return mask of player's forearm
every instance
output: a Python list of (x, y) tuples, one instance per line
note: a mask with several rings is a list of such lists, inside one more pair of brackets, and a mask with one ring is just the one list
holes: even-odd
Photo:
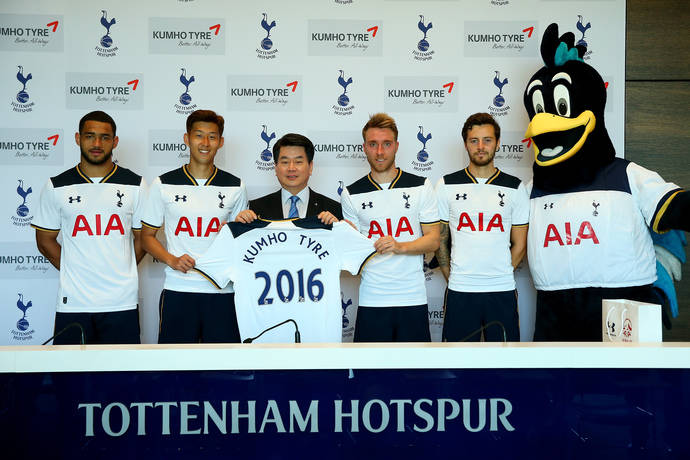
[[(399, 253), (411, 255), (416, 255), (434, 252), (439, 249), (440, 243), (440, 238), (438, 228), (434, 231), (427, 232), (421, 237), (412, 241), (399, 243), (400, 247)], [(439, 224), (435, 224), (437, 228)]]
[(141, 244), (143, 249), (155, 259), (162, 262), (171, 267), (174, 262), (175, 257), (167, 251), (154, 235), (146, 234), (141, 234)]
[(527, 243), (527, 237), (528, 227), (526, 226), (513, 226), (511, 229), (510, 239), (511, 245), (510, 251), (511, 255), (511, 262), (514, 269), (517, 267), (524, 257), (526, 253)]
[(134, 240), (133, 242), (135, 254), (136, 263), (139, 264), (143, 258), (146, 252), (142, 246), (141, 237), (141, 230), (133, 230), (133, 236)]
[(514, 269), (518, 266), (525, 256), (526, 252), (526, 245), (513, 245), (510, 250), (511, 254), (511, 262)]
[(448, 224), (442, 223), (440, 225), (440, 238), (439, 247), (436, 251), (435, 254), (440, 266), (440, 269), (447, 281), (448, 280), (450, 271), (450, 256), (449, 233), (449, 228)]
[(56, 240), (52, 239), (42, 241), (37, 238), (37, 246), (39, 251), (44, 257), (48, 259), (51, 264), (58, 270), (60, 270), (61, 254), (61, 246)]

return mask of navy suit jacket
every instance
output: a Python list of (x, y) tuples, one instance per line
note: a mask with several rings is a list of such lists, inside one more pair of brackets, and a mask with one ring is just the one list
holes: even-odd
[[(281, 198), (281, 190), (250, 201), (249, 208), (255, 212), (258, 217), (269, 220), (278, 220), (286, 218), (283, 214), (283, 210)], [(342, 209), (340, 203), (332, 199), (318, 193), (309, 188), (309, 201), (307, 207), (306, 217), (317, 216), (321, 211), (330, 211), (337, 219), (342, 220)]]

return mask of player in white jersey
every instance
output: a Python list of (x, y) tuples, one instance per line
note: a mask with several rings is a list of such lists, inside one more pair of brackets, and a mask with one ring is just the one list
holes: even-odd
[(441, 269), (448, 282), (444, 320), (443, 339), (449, 341), (469, 340), (476, 341), (480, 340), (482, 329), (486, 341), (520, 341), (517, 297), (513, 272), (525, 255), (529, 212), (529, 201), (525, 188), (519, 179), (497, 169), (494, 165), (494, 156), (500, 145), (500, 127), (490, 114), (478, 112), (467, 119), (462, 129), (462, 136), (470, 161), (467, 168), (442, 177), (436, 186), (441, 222), (441, 242), (437, 255)]
[[(81, 120), (75, 140), (81, 151), (81, 160), (76, 166), (50, 179), (42, 191), (39, 210), (32, 223), (35, 229), (38, 249), (60, 272), (54, 344), (78, 344), (83, 341), (88, 344), (140, 343), (138, 311), (138, 277), (136, 265), (144, 255), (140, 242), (140, 208), (145, 186), (143, 179), (129, 170), (113, 163), (112, 151), (118, 144), (115, 121), (107, 114), (100, 111), (87, 113)], [(62, 234), (62, 246), (57, 240), (58, 234)]]
[[(234, 342), (239, 342), (232, 284), (219, 291), (198, 273), (192, 270), (196, 258), (205, 252), (221, 228), (223, 222), (233, 220), (239, 212), (248, 206), (244, 183), (237, 177), (216, 167), (213, 160), (223, 143), (224, 118), (209, 110), (198, 110), (189, 115), (184, 140), (189, 147), (190, 163), (157, 177), (150, 187), (149, 196), (142, 215), (142, 242), (145, 249), (156, 259), (166, 263), (164, 288), (160, 296), (159, 307), (160, 318), (159, 343)], [(156, 233), (164, 224), (167, 249), (156, 239)]]
[(344, 218), (352, 222), (361, 233), (374, 240), (374, 247), (381, 254), (369, 263), (362, 274), (359, 291), (359, 298), (354, 341), (359, 342), (392, 341), (430, 341), (427, 300), (423, 270), (423, 254), (437, 250), (439, 243), (439, 227), (438, 208), (433, 188), (428, 179), (404, 172), (395, 166), (395, 157), (399, 144), (397, 140), (398, 131), (394, 120), (386, 114), (379, 113), (372, 116), (362, 130), (364, 141), (363, 147), (372, 172), (342, 190), (341, 201)]
[(326, 225), (315, 217), (277, 221), (255, 220), (250, 224), (234, 222), (225, 225), (205, 254), (197, 259), (195, 269), (202, 273), (215, 285), (220, 288), (232, 280), (235, 284), (237, 317), (242, 340), (251, 339), (266, 331), (257, 342), (295, 342), (294, 326), (286, 325), (266, 330), (291, 319), (297, 324), (303, 342), (340, 342), (342, 337), (341, 312), (340, 271), (345, 269), (356, 275), (368, 259), (375, 254), (372, 242), (361, 235), (344, 222)]

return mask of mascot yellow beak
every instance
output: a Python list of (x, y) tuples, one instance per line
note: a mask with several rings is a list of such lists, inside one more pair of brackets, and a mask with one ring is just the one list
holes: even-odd
[(525, 138), (531, 138), (534, 144), (535, 154), (535, 162), (540, 166), (551, 166), (564, 161), (571, 157), (581, 149), (589, 134), (594, 130), (596, 123), (596, 118), (593, 112), (585, 109), (577, 118), (568, 118), (548, 113), (538, 113), (532, 119), (525, 134)]

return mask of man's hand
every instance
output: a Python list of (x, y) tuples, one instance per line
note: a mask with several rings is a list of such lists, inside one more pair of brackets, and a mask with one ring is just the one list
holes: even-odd
[(396, 254), (400, 254), (404, 252), (404, 243), (400, 243), (395, 240), (392, 236), (388, 235), (378, 239), (374, 243), (374, 249), (381, 254), (392, 253)]
[(171, 268), (186, 273), (190, 270), (195, 266), (195, 261), (192, 257), (187, 254), (183, 254), (182, 256), (173, 258), (172, 263), (169, 264)]
[(333, 214), (328, 211), (322, 211), (317, 216), (320, 221), (324, 224), (329, 225), (338, 222), (338, 220)]
[(252, 222), (258, 218), (258, 217), (255, 212), (249, 209), (247, 209), (242, 211), (236, 216), (235, 221), (236, 222), (244, 223), (247, 224)]

